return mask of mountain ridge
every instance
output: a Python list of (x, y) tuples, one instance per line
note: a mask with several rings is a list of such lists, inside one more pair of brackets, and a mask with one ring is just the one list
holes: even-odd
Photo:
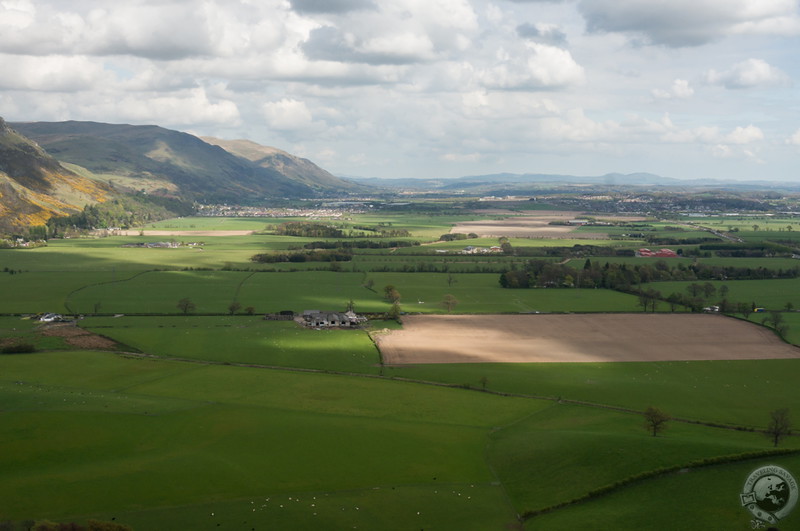
[(164, 188), (153, 187), (153, 193), (205, 202), (242, 202), (289, 197), (302, 198), (314, 197), (324, 193), (339, 193), (355, 186), (333, 176), (321, 183), (310, 177), (304, 180), (283, 173), (272, 167), (257, 164), (218, 145), (211, 144), (194, 135), (153, 125), (108, 124), (100, 122), (67, 121), (63, 122), (21, 122), (13, 124), (17, 130), (36, 141), (46, 150), (60, 160), (83, 167), (97, 174), (109, 174), (134, 179), (148, 179), (151, 183), (164, 182)]

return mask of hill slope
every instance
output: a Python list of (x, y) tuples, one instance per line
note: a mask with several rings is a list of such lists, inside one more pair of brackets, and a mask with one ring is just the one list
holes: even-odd
[(0, 117), (0, 231), (9, 231), (33, 225), (43, 225), (50, 217), (66, 215), (80, 211), (84, 205), (104, 201), (109, 197), (109, 190), (105, 185), (78, 175), (61, 166), (56, 160), (35, 143), (10, 127)]
[(276, 168), (257, 164), (252, 161), (205, 142), (196, 136), (155, 126), (141, 126), (69, 121), (56, 122), (18, 123), (13, 125), (17, 130), (35, 140), (52, 155), (62, 161), (81, 166), (97, 174), (117, 175), (132, 179), (132, 186), (136, 187), (136, 178), (148, 181), (150, 189), (154, 180), (164, 182), (162, 193), (166, 195), (176, 195), (184, 199), (210, 202), (234, 201), (241, 202), (280, 197), (312, 197), (323, 191), (331, 193), (340, 191), (338, 187), (343, 181), (319, 183), (311, 176), (302, 181), (295, 176), (284, 174)]
[(331, 190), (354, 191), (363, 187), (351, 182), (338, 178), (307, 159), (298, 157), (276, 148), (261, 145), (248, 140), (225, 140), (212, 137), (201, 137), (202, 140), (209, 144), (218, 146), (239, 157), (244, 158), (263, 168), (271, 168), (292, 179), (313, 189), (322, 191)]

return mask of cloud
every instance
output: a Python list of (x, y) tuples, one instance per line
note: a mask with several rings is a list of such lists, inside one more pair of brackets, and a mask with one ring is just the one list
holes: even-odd
[(775, 86), (788, 84), (789, 78), (784, 72), (760, 59), (750, 59), (735, 64), (728, 70), (720, 72), (712, 69), (706, 73), (705, 79), (708, 84), (721, 85), (729, 89), (742, 89)]
[(15, 55), (6, 55), (0, 54), (0, 61), (3, 65), (3, 74), (0, 78), (0, 89), (25, 90), (48, 92), (67, 92), (92, 89), (96, 86), (114, 82), (114, 75), (104, 70), (101, 64), (83, 56), (74, 57), (54, 55), (41, 58)]
[(574, 61), (569, 51), (555, 47), (537, 43), (527, 43), (523, 49), (515, 50), (513, 54), (503, 49), (499, 50), (497, 54), (497, 64), (482, 71), (479, 76), (483, 85), (488, 88), (509, 90), (548, 89), (560, 88), (583, 83), (585, 79), (584, 69)]
[(376, 65), (393, 64), (397, 65), (417, 63), (430, 60), (434, 57), (433, 44), (425, 35), (410, 33), (397, 33), (380, 36), (367, 40), (363, 40), (351, 33), (346, 33), (329, 25), (320, 28), (313, 30), (308, 40), (302, 45), (302, 49), (309, 59), (331, 61), (363, 63)]
[(719, 39), (727, 35), (747, 33), (764, 34), (782, 27), (787, 31), (797, 31), (798, 9), (795, 0), (688, 0), (653, 1), (649, 0), (581, 0), (578, 6), (587, 23), (587, 29), (591, 32), (622, 32), (641, 36), (651, 43), (674, 47), (697, 46)]
[(470, 4), (465, 0), (442, 0), (432, 3), (421, 0), (396, 0), (392, 2), (381, 3), (378, 9), (344, 17), (334, 17), (310, 31), (308, 38), (300, 44), (300, 49), (310, 60), (377, 65), (405, 65), (423, 63), (455, 56), (470, 47), (471, 40), (468, 36), (478, 28), (477, 17)]
[(759, 141), (764, 139), (764, 135), (761, 129), (753, 125), (749, 125), (745, 127), (737, 127), (725, 137), (725, 142), (732, 144), (748, 144), (754, 142)]
[(786, 139), (786, 143), (790, 145), (800, 146), (800, 129), (798, 129), (795, 133), (788, 138)]
[(242, 3), (225, 5), (220, 2), (181, 2), (177, 0), (132, 2), (119, 1), (112, 4), (101, 4), (77, 2), (68, 7), (39, 4), (39, 10), (25, 0), (0, 2), (0, 52), (15, 53), (28, 55), (75, 54), (104, 56), (129, 55), (159, 60), (174, 60), (183, 58), (234, 54), (260, 48), (264, 43), (274, 46), (284, 34), (285, 19), (290, 13), (273, 0), (257, 5)]
[(339, 14), (362, 10), (377, 8), (372, 0), (290, 0), (291, 5), (294, 10), (300, 13), (335, 13)]
[(675, 79), (669, 89), (665, 90), (661, 89), (653, 89), (651, 92), (654, 98), (663, 100), (678, 99), (687, 99), (693, 96), (694, 90), (690, 85), (688, 81), (683, 79)]
[(555, 25), (547, 24), (535, 24), (525, 23), (517, 26), (517, 32), (519, 36), (540, 43), (563, 47), (567, 44), (567, 39), (566, 34)]
[(167, 95), (153, 95), (144, 99), (137, 95), (124, 97), (118, 101), (110, 100), (103, 102), (97, 102), (98, 109), (85, 109), (86, 114), (101, 112), (107, 115), (114, 115), (126, 121), (132, 121), (136, 123), (152, 123), (183, 126), (209, 124), (220, 124), (233, 125), (241, 122), (241, 117), (237, 106), (234, 102), (227, 100), (211, 100), (205, 88), (195, 88)]
[(269, 127), (273, 129), (284, 131), (293, 131), (305, 129), (311, 126), (313, 122), (312, 115), (310, 111), (304, 102), (298, 100), (285, 98), (279, 101), (269, 102), (263, 104), (262, 109), (263, 115), (266, 120)]

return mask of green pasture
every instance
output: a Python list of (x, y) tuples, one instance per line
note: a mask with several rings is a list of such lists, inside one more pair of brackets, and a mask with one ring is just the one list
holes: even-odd
[[(239, 529), (243, 526), (294, 529), (334, 526), (394, 529), (424, 528), (507, 529), (516, 514), (568, 500), (638, 473), (697, 460), (770, 448), (769, 440), (758, 434), (671, 422), (665, 432), (655, 439), (644, 429), (640, 415), (574, 405), (377, 379), (185, 363), (84, 352), (0, 356), (0, 396), (5, 410), (0, 430), (0, 514), (18, 520), (31, 517), (78, 521), (92, 517), (132, 524), (138, 529), (172, 529), (189, 525), (194, 529)], [(548, 529), (591, 528), (595, 521), (578, 504), (533, 519), (525, 528), (535, 529), (554, 518), (567, 518), (570, 524), (544, 525)], [(622, 382), (614, 391), (642, 403), (655, 403), (674, 415), (681, 413), (648, 392), (654, 383), (641, 387)], [(699, 490), (686, 511), (717, 505), (717, 493)], [(617, 493), (585, 503), (603, 514), (615, 506)], [(622, 489), (657, 488), (665, 478), (657, 478)], [(723, 399), (705, 394), (707, 401), (737, 407), (732, 394)], [(756, 387), (736, 393), (742, 402), (764, 391)], [(615, 371), (630, 364), (594, 364), (593, 370)], [(570, 364), (548, 374), (550, 380), (583, 364)], [(762, 361), (735, 371), (753, 377)], [(792, 407), (780, 393), (770, 393), (771, 402)], [(773, 368), (792, 387), (787, 365)], [(732, 373), (713, 376), (721, 386)], [(610, 381), (599, 381), (595, 387), (612, 387)], [(657, 372), (662, 364), (642, 364)], [(653, 502), (643, 502), (637, 517)], [(517, 376), (519, 381), (530, 380), (530, 373)]]
[(698, 421), (723, 423), (763, 429), (767, 424), (769, 411), (781, 406), (800, 413), (800, 396), (796, 389), (796, 380), (800, 372), (800, 359), (778, 360), (643, 362), (583, 363), (422, 365), (386, 368), (384, 375), (448, 383), (482, 389), (484, 381), (488, 390), (501, 392), (602, 404), (640, 411), (651, 405), (662, 409), (675, 417)]
[(174, 508), (161, 508), (131, 513), (107, 513), (105, 520), (113, 517), (137, 529), (215, 529), (232, 530), (257, 528), (290, 530), (315, 529), (379, 529), (391, 531), (402, 531), (410, 529), (452, 529), (482, 531), (495, 529), (502, 530), (504, 525), (511, 526), (516, 522), (503, 490), (499, 485), (473, 484), (443, 484), (439, 486), (380, 486), (362, 490), (323, 492), (265, 492), (234, 501), (211, 502)]
[(650, 222), (640, 222), (632, 226), (582, 226), (576, 229), (575, 233), (580, 234), (592, 234), (596, 233), (607, 234), (616, 240), (625, 239), (631, 242), (638, 242), (642, 246), (652, 245), (657, 246), (656, 244), (648, 244), (643, 238), (630, 236), (631, 234), (642, 235), (649, 237), (668, 238), (679, 240), (685, 240), (701, 238), (720, 239), (720, 238), (705, 230), (693, 229), (686, 227), (678, 227), (674, 224)]
[[(733, 229), (739, 229), (740, 232), (748, 231), (753, 232), (791, 232), (800, 228), (800, 219), (792, 216), (786, 216), (742, 215), (740, 216), (716, 216), (697, 218), (687, 218), (687, 220), (697, 225), (711, 228), (721, 231), (729, 231)], [(790, 225), (792, 227), (792, 231), (787, 230)]]
[(292, 321), (267, 321), (259, 317), (234, 316), (214, 317), (150, 317), (88, 318), (81, 321), (81, 326), (145, 353), (168, 357), (174, 357), (214, 362), (263, 365), (354, 372), (379, 373), (380, 359), (377, 350), (365, 331), (335, 329), (317, 330), (305, 328)]
[(192, 231), (264, 231), (267, 225), (275, 223), (275, 218), (265, 217), (222, 217), (192, 216), (194, 217), (174, 218), (160, 221), (148, 224), (142, 228), (145, 230), (169, 230)]
[[(722, 298), (719, 293), (721, 287), (726, 286), (728, 290), (727, 299), (733, 303), (743, 302), (770, 310), (781, 310), (785, 308), (787, 303), (792, 303), (795, 309), (800, 309), (800, 278), (793, 279), (740, 280), (724, 281), (708, 281), (716, 289), (715, 294), (709, 298), (709, 304), (714, 304)], [(707, 281), (679, 281), (665, 281), (642, 284), (642, 288), (651, 288), (657, 290), (664, 296), (674, 293), (688, 294), (687, 287), (693, 283), (705, 284)]]
[[(760, 435), (673, 422), (656, 438), (645, 430), (641, 416), (555, 403), (549, 409), (541, 411), (510, 426), (492, 433), (489, 458), (515, 506), (522, 507), (523, 511), (540, 510), (584, 495), (588, 492), (648, 470), (684, 464), (718, 456), (742, 454), (757, 449), (770, 449), (770, 442)], [(541, 481), (544, 477), (558, 481)]]
[(104, 271), (72, 271), (59, 273), (45, 272), (25, 272), (12, 275), (0, 273), (0, 313), (14, 313), (18, 314), (55, 312), (60, 313), (69, 312), (65, 304), (73, 292), (92, 284), (112, 281), (130, 277), (131, 273)]
[[(534, 517), (526, 523), (525, 528), (530, 531), (544, 529), (558, 531), (581, 529), (637, 529), (644, 530), (677, 529), (744, 530), (753, 529), (751, 513), (741, 506), (739, 496), (749, 475), (760, 466), (776, 465), (788, 470), (796, 478), (800, 469), (800, 456), (780, 456), (775, 457), (687, 470), (633, 484), (617, 491), (590, 501), (560, 509), (550, 513)], [(775, 528), (787, 531), (800, 529), (800, 514), (796, 509), (784, 519), (780, 521)]]
[[(258, 314), (290, 310), (301, 312), (309, 309), (328, 310), (343, 310), (352, 299), (358, 312), (387, 312), (391, 305), (382, 297), (385, 285), (394, 285), (400, 293), (402, 311), (414, 313), (443, 313), (442, 300), (446, 294), (453, 294), (459, 302), (454, 311), (469, 313), (638, 311), (637, 297), (607, 290), (591, 289), (548, 289), (510, 290), (499, 287), (499, 274), (452, 274), (452, 284), (448, 285), (448, 273), (360, 273), (317, 271), (286, 272), (282, 273), (222, 271), (154, 271), (133, 276), (121, 281), (93, 284), (72, 293), (67, 303), (76, 313), (94, 313), (93, 309), (98, 302), (102, 313), (179, 313), (177, 302), (183, 298), (190, 298), (196, 307), (193, 313), (225, 313), (231, 302), (236, 300), (245, 308), (251, 305)], [(372, 290), (363, 287), (370, 280), (373, 284)]]
[[(679, 266), (687, 267), (694, 263), (711, 266), (754, 269), (763, 268), (776, 271), (790, 269), (800, 266), (800, 261), (789, 258), (744, 258), (722, 257), (700, 258), (686, 258), (680, 257), (670, 258), (648, 257), (589, 257), (592, 263), (602, 265), (606, 263), (655, 266), (659, 262), (663, 262), (672, 269)], [(577, 258), (569, 260), (568, 265), (573, 268), (582, 267), (587, 258)]]
[[(5, 419), (0, 428), (0, 514), (9, 519), (46, 518), (60, 521), (125, 515), (141, 529), (171, 529), (169, 522), (200, 522), (198, 529), (212, 529), (222, 522), (228, 530), (241, 525), (234, 515), (250, 508), (249, 523), (266, 527), (277, 518), (295, 528), (313, 516), (308, 503), (294, 506), (281, 518), (278, 506), (260, 507), (268, 497), (274, 501), (332, 496), (331, 502), (320, 501), (318, 516), (370, 528), (402, 529), (422, 523), (436, 527), (472, 515), (471, 529), (500, 529), (514, 519), (514, 512), (493, 484), (496, 478), (483, 459), (489, 430), (494, 426), (508, 424), (541, 408), (542, 402), (485, 395), (461, 390), (371, 379), (137, 359), (90, 351), (0, 357), (0, 391)], [(218, 519), (209, 519), (216, 506), (223, 510)], [(462, 494), (460, 501), (445, 495), (449, 490)], [(347, 514), (331, 515), (342, 507)]]

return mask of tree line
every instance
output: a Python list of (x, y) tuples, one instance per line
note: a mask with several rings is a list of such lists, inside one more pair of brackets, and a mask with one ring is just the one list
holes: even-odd
[(561, 287), (601, 288), (629, 291), (638, 284), (661, 281), (734, 280), (753, 280), (787, 278), (797, 278), (800, 274), (800, 266), (783, 269), (723, 266), (695, 263), (687, 265), (682, 263), (671, 267), (664, 259), (651, 264), (621, 264), (606, 262), (603, 266), (587, 258), (582, 268), (575, 268), (565, 264), (542, 260), (531, 260), (521, 269), (514, 269), (503, 272), (498, 280), (503, 288)]

